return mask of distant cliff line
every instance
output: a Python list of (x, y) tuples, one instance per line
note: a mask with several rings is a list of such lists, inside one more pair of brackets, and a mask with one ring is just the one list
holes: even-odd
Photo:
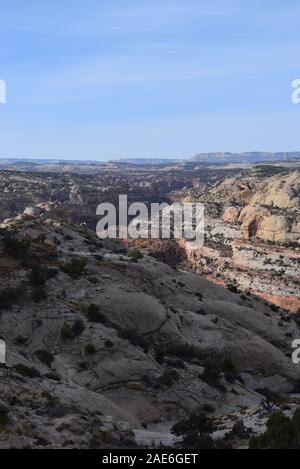
[(294, 161), (300, 160), (300, 151), (294, 152), (246, 152), (242, 153), (220, 152), (200, 153), (190, 158), (184, 158), (180, 159), (152, 157), (148, 158), (123, 158), (111, 160), (92, 160), (78, 159), (74, 160), (57, 158), (48, 159), (38, 158), (0, 158), (0, 166), (11, 166), (21, 164), (51, 165), (55, 164), (60, 165), (72, 165), (91, 165), (120, 164), (145, 165), (160, 165), (193, 163), (216, 164), (245, 163), (255, 164), (258, 163)]

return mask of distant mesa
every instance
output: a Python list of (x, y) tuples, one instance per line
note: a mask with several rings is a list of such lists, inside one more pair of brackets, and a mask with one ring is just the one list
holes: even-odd
[(228, 163), (226, 164), (235, 163), (252, 163), (252, 164), (265, 162), (286, 161), (295, 160), (300, 159), (300, 152), (279, 152), (275, 153), (267, 152), (252, 152), (240, 153), (218, 152), (216, 153), (202, 153), (197, 155), (192, 158), (192, 161), (203, 163), (208, 163), (221, 164)]
[(300, 160), (300, 151), (298, 152), (278, 152), (274, 153), (268, 152), (246, 152), (242, 153), (220, 152), (201, 153), (189, 158), (176, 159), (172, 158), (157, 158), (153, 157), (145, 158), (125, 158), (110, 160), (68, 160), (64, 159), (20, 158), (0, 158), (0, 167), (22, 166), (26, 168), (34, 165), (42, 167), (47, 165), (52, 168), (55, 166), (58, 168), (76, 166), (83, 168), (90, 167), (100, 167), (127, 165), (137, 166), (172, 165), (219, 164), (253, 164), (279, 162), (292, 161), (296, 161)]

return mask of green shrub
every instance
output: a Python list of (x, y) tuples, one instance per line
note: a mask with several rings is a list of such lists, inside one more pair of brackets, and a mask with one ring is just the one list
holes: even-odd
[(55, 357), (54, 356), (52, 353), (44, 349), (42, 349), (37, 351), (36, 350), (35, 354), (41, 362), (45, 364), (50, 368), (53, 362)]
[(82, 276), (85, 272), (87, 262), (85, 259), (77, 258), (73, 258), (71, 262), (67, 263), (63, 266), (61, 268), (63, 272), (67, 274), (71, 277), (75, 279), (76, 279)]
[(32, 300), (38, 303), (48, 298), (46, 297), (48, 296), (46, 288), (43, 286), (35, 286), (32, 290), (31, 296)]
[(267, 423), (267, 430), (262, 436), (254, 437), (250, 440), (250, 449), (300, 449), (300, 412), (299, 408), (291, 419), (287, 417), (280, 411), (274, 413), (269, 419)]
[(132, 249), (134, 250), (130, 250), (127, 254), (127, 257), (131, 258), (133, 262), (134, 261), (137, 262), (138, 260), (143, 258), (144, 257), (143, 253), (140, 250), (136, 249)]
[(50, 269), (39, 266), (35, 265), (37, 266), (32, 267), (29, 277), (29, 281), (32, 286), (37, 286), (35, 287), (43, 286), (45, 285), (47, 281), (57, 275), (57, 270), (55, 269)]
[(106, 340), (104, 344), (106, 348), (113, 348), (114, 346), (113, 342), (109, 340)]
[(5, 431), (7, 426), (9, 422), (9, 418), (6, 412), (0, 411), (0, 433), (4, 432)]
[(214, 444), (210, 436), (215, 430), (213, 420), (207, 417), (205, 413), (201, 411), (191, 413), (189, 418), (180, 421), (172, 427), (172, 433), (179, 437), (183, 437), (183, 443), (184, 447), (194, 448), (201, 449), (213, 449)]
[(8, 234), (10, 235), (5, 236), (3, 241), (4, 243), (4, 253), (9, 256), (19, 260), (25, 259), (31, 246), (31, 240), (26, 238), (22, 239), (17, 239), (14, 235)]
[(160, 382), (162, 386), (171, 387), (178, 378), (178, 376), (176, 372), (172, 370), (166, 369), (163, 372), (163, 373), (160, 378)]
[(241, 293), (240, 292), (240, 290), (234, 285), (227, 285), (227, 289), (231, 292), (237, 294)]
[(228, 355), (227, 354), (223, 362), (222, 366), (222, 370), (226, 373), (231, 373), (235, 374), (236, 373), (236, 369), (234, 364), (230, 356)]
[(207, 383), (210, 386), (212, 386), (219, 390), (223, 392), (226, 390), (222, 384), (221, 385), (222, 371), (219, 363), (215, 360), (209, 359), (204, 364), (204, 368), (205, 368), (204, 372), (200, 377), (200, 379)]
[(22, 364), (19, 364), (15, 366), (15, 371), (19, 374), (25, 377), (32, 378), (37, 378), (41, 376), (39, 372), (39, 371), (32, 367), (32, 368), (26, 366)]
[(85, 354), (89, 355), (93, 355), (97, 353), (97, 351), (94, 345), (92, 344), (87, 344), (85, 348)]
[(215, 413), (216, 411), (215, 407), (210, 404), (204, 404), (202, 407), (202, 411), (206, 413)]
[(162, 348), (159, 348), (155, 349), (155, 358), (157, 362), (161, 365), (164, 363), (165, 357), (165, 353), (163, 349)]
[(78, 337), (84, 332), (85, 328), (84, 322), (80, 319), (77, 319), (72, 326), (71, 330), (74, 335), (74, 336)]
[(89, 322), (106, 324), (107, 323), (107, 319), (105, 315), (102, 312), (101, 314), (100, 308), (98, 305), (92, 304), (88, 306), (87, 311), (87, 315)]
[(21, 287), (8, 287), (0, 291), (0, 311), (3, 310), (8, 310), (12, 308), (13, 306), (23, 294), (23, 291)]
[(61, 335), (62, 339), (66, 341), (71, 340), (73, 340), (75, 337), (74, 333), (72, 330), (71, 326), (65, 321), (62, 327), (61, 331)]
[(276, 405), (281, 405), (283, 402), (283, 398), (277, 393), (268, 388), (260, 388), (255, 391), (265, 397), (269, 406), (272, 405), (273, 407)]
[(193, 345), (185, 343), (177, 343), (179, 344), (175, 344), (167, 345), (165, 348), (165, 354), (168, 355), (175, 356), (181, 359), (185, 360), (196, 359), (200, 360), (204, 357), (203, 356), (200, 349)]

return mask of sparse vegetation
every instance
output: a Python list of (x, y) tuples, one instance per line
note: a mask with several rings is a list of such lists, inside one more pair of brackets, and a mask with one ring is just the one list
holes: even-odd
[(40, 361), (45, 364), (50, 368), (55, 358), (53, 354), (47, 350), (43, 349), (35, 351), (35, 354)]
[(84, 322), (80, 319), (77, 319), (72, 326), (71, 331), (75, 337), (78, 337), (84, 332), (85, 328)]
[(31, 239), (26, 238), (18, 239), (15, 234), (8, 234), (4, 237), (3, 241), (4, 245), (4, 253), (9, 256), (15, 259), (21, 260), (25, 259), (29, 252), (29, 250), (31, 246)]
[(298, 409), (295, 413), (292, 418), (286, 417), (282, 411), (275, 412), (269, 419), (267, 423), (267, 431), (262, 435), (257, 437), (253, 437), (250, 442), (250, 449), (300, 449), (300, 410)]
[(200, 377), (200, 379), (207, 383), (210, 386), (212, 386), (223, 392), (225, 391), (225, 387), (223, 386), (221, 382), (222, 376), (222, 370), (218, 361), (210, 359), (205, 361), (204, 366), (205, 369), (203, 374)]
[(0, 292), (0, 311), (3, 310), (10, 310), (18, 300), (19, 300), (23, 293), (23, 291), (21, 287), (9, 287), (2, 289)]
[(9, 418), (7, 413), (0, 410), (0, 434), (6, 431), (7, 426), (9, 422)]
[(96, 347), (92, 344), (87, 344), (85, 348), (85, 354), (89, 355), (93, 355), (97, 353), (97, 351)]
[(56, 276), (57, 274), (57, 270), (55, 269), (51, 269), (43, 267), (36, 265), (31, 270), (29, 277), (29, 281), (32, 286), (37, 287), (44, 286), (48, 280)]
[(28, 367), (22, 364), (19, 364), (15, 366), (15, 370), (16, 372), (24, 377), (27, 377), (32, 379), (34, 378), (38, 378), (41, 376), (38, 370), (37, 370), (33, 367)]
[(87, 262), (85, 259), (79, 258), (73, 258), (71, 262), (67, 263), (61, 267), (62, 271), (67, 274), (74, 279), (77, 279), (84, 275), (86, 268)]
[(43, 286), (35, 286), (32, 290), (31, 296), (32, 300), (38, 303), (47, 299), (47, 295), (48, 296), (46, 288)]
[(107, 319), (106, 317), (101, 311), (99, 306), (94, 304), (92, 304), (88, 306), (87, 311), (87, 315), (89, 322), (106, 324), (107, 323)]
[(64, 341), (69, 341), (74, 339), (75, 337), (75, 335), (73, 331), (72, 330), (72, 326), (71, 328), (70, 324), (65, 321), (61, 330), (61, 336)]
[(131, 258), (132, 261), (136, 262), (144, 257), (143, 253), (139, 250), (137, 249), (133, 249), (129, 251), (128, 250), (127, 257)]
[(215, 431), (213, 420), (207, 417), (205, 413), (201, 411), (191, 413), (189, 418), (180, 421), (172, 427), (172, 433), (179, 437), (182, 437), (182, 441), (184, 448), (207, 449), (214, 449), (214, 443), (210, 435)]
[(160, 378), (160, 382), (162, 386), (171, 387), (178, 378), (178, 375), (176, 371), (168, 369), (164, 369), (163, 373)]

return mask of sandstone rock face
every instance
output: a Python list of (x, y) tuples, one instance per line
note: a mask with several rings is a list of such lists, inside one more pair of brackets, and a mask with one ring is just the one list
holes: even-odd
[(245, 239), (249, 239), (257, 235), (258, 228), (261, 220), (270, 216), (270, 212), (266, 209), (262, 208), (263, 207), (253, 205), (249, 205), (244, 208), (240, 213), (239, 220), (242, 224), (242, 232)]
[(287, 243), (290, 239), (289, 235), (290, 229), (287, 219), (283, 216), (277, 216), (273, 215), (268, 217), (263, 217), (260, 221), (256, 234), (260, 238), (265, 240), (274, 242)]
[[(292, 312), (297, 312), (300, 305), (299, 269), (300, 245), (299, 175), (299, 171), (258, 167), (235, 177), (227, 177), (210, 189), (202, 189), (200, 201), (206, 203), (206, 239), (204, 247), (196, 252), (187, 252), (190, 263), (195, 271), (218, 284), (225, 285), (234, 285), (241, 291), (248, 291)], [(236, 213), (239, 217), (236, 223)]]
[(216, 197), (223, 201), (223, 203), (234, 203), (243, 205), (250, 203), (251, 200), (256, 191), (255, 185), (253, 181), (249, 180), (243, 180), (240, 178), (226, 178), (223, 182), (215, 187), (211, 192), (212, 197)]
[(300, 171), (296, 171), (290, 174), (282, 176), (276, 176), (267, 180), (265, 185), (252, 197), (251, 202), (253, 204), (267, 205), (285, 209), (299, 207), (300, 203)]
[(223, 221), (226, 222), (237, 222), (239, 218), (240, 212), (236, 207), (230, 207), (226, 209), (223, 216)]

